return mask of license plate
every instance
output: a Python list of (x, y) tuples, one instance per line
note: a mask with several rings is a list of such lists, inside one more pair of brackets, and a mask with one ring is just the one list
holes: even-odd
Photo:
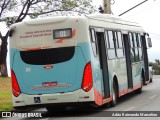
[(57, 86), (57, 82), (44, 82), (43, 85), (44, 87)]

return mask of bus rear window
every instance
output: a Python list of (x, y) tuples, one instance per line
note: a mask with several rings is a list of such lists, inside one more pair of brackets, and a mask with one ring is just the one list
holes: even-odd
[(21, 58), (24, 62), (28, 64), (39, 65), (54, 64), (64, 62), (70, 60), (73, 56), (75, 51), (75, 47), (64, 47), (62, 48), (58, 48), (44, 49), (40, 50), (28, 51), (21, 51), (20, 54)]

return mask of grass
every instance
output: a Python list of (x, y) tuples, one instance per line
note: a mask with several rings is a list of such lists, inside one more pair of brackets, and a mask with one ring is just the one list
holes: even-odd
[(12, 102), (11, 87), (11, 79), (8, 77), (0, 77), (0, 111), (9, 111), (13, 110)]

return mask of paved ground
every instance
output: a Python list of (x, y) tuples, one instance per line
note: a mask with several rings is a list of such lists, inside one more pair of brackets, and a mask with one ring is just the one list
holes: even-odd
[[(153, 83), (149, 83), (149, 84), (143, 87), (143, 92), (140, 94), (132, 94), (134, 93), (121, 97), (119, 100), (117, 106), (112, 108), (104, 107), (105, 106), (98, 108), (84, 108), (80, 109), (79, 107), (80, 112), (74, 112), (78, 109), (76, 108), (72, 108), (71, 113), (69, 110), (62, 113), (58, 114), (59, 117), (55, 117), (58, 115), (53, 114), (49, 114), (46, 110), (45, 108), (40, 109), (36, 110), (36, 112), (40, 112), (44, 117), (38, 119), (45, 120), (83, 120), (81, 119), (88, 120), (111, 120), (134, 120), (140, 119), (151, 120), (156, 120), (160, 119), (160, 118), (156, 117), (106, 117), (108, 112), (112, 111), (115, 115), (119, 113), (120, 113), (121, 116), (123, 114), (120, 112), (132, 111), (148, 111), (148, 113), (151, 113), (158, 110), (160, 115), (160, 76), (154, 76), (153, 81)], [(11, 120), (15, 119), (16, 120), (21, 119), (23, 118), (9, 118), (5, 120)], [(89, 112), (87, 111), (89, 109), (94, 111)], [(115, 112), (115, 111), (119, 111), (119, 112)], [(139, 115), (139, 112), (138, 113)]]

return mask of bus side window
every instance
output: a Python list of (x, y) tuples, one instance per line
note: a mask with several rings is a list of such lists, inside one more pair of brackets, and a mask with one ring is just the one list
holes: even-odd
[(138, 46), (139, 54), (139, 58), (141, 62), (143, 60), (142, 49), (141, 40), (141, 36), (138, 32), (137, 36), (137, 40), (139, 44)]
[(131, 58), (132, 64), (135, 60), (134, 59), (135, 54), (134, 50), (133, 41), (132, 33), (129, 33), (129, 39), (130, 47), (131, 51), (130, 49), (131, 53)]
[(135, 57), (134, 55), (135, 61), (136, 62), (140, 61), (139, 60), (139, 58), (138, 45), (140, 43), (138, 43), (136, 35), (138, 34), (134, 33), (133, 32), (133, 37), (134, 45)]
[[(105, 31), (105, 38), (106, 50), (109, 48), (109, 44), (108, 35), (107, 31)], [(106, 51), (106, 53), (107, 53), (107, 52)]]
[(114, 44), (113, 33), (112, 31), (108, 31), (109, 44), (109, 48), (111, 49), (114, 48)]
[(129, 33), (130, 46), (132, 49), (133, 45), (132, 34), (132, 33)]
[(122, 36), (121, 32), (116, 32), (117, 34), (117, 42), (116, 42), (118, 46), (117, 50), (116, 48), (117, 52), (117, 57), (119, 58), (124, 57), (123, 45), (122, 40)]
[(108, 53), (108, 57), (109, 59), (113, 59), (116, 58), (115, 46), (114, 45), (113, 31), (108, 31), (108, 40), (109, 46)]
[(141, 44), (142, 44), (141, 40), (141, 36), (138, 32), (138, 34), (139, 46), (139, 47), (143, 47), (142, 46)]
[(117, 33), (118, 32), (114, 31), (114, 36), (115, 48), (119, 48), (118, 38), (117, 37)]
[(97, 55), (97, 50), (96, 41), (96, 37), (94, 29), (92, 29), (90, 30), (91, 36), (91, 40), (92, 42), (91, 43), (93, 52), (96, 57)]

